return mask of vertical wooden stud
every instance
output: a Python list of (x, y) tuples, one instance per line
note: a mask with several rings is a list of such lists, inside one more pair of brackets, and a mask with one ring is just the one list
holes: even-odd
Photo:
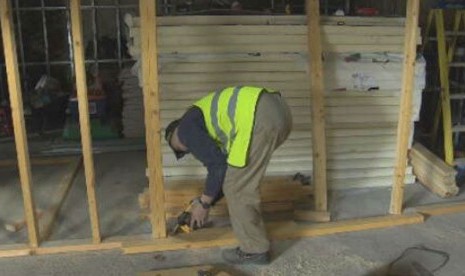
[(320, 15), (319, 0), (307, 0), (306, 8), (307, 12), (308, 40), (308, 46), (310, 70), (310, 85), (312, 100), (311, 104), (312, 110), (312, 138), (313, 160), (313, 180), (315, 187), (315, 211), (327, 211), (327, 185), (326, 162), (326, 148), (325, 125), (324, 81), (323, 77), (322, 52), (320, 25)]
[(157, 41), (156, 0), (140, 0), (139, 4), (140, 8), (141, 32), (141, 54), (145, 118), (147, 161), (149, 176), (149, 183), (150, 205), (151, 209), (150, 218), (152, 225), (152, 234), (153, 238), (161, 238), (166, 237), (166, 225), (164, 203), (164, 188), (162, 167), (161, 146), (159, 94), (158, 72)]
[(88, 204), (91, 226), (92, 238), (94, 243), (100, 243), (101, 241), (98, 212), (95, 190), (95, 179), (94, 164), (92, 150), (92, 141), (91, 136), (89, 112), (85, 63), (84, 50), (84, 44), (82, 30), (81, 1), (79, 0), (71, 0), (70, 4), (71, 24), (72, 32), (73, 52), (75, 68), (76, 82), (79, 112), (79, 118), (81, 138), (86, 184), (87, 190)]
[(37, 219), (36, 221), (35, 207), (32, 188), (32, 181), (31, 170), (28, 146), (24, 120), (24, 116), (22, 94), (20, 78), (17, 61), (16, 42), (14, 32), (13, 20), (11, 4), (9, 0), (0, 0), (0, 17), (2, 34), (9, 92), (11, 109), (18, 163), (25, 215), (28, 231), (28, 238), (31, 247), (35, 248), (39, 245)]
[(407, 156), (411, 131), (412, 103), (412, 97), (414, 86), (415, 67), (416, 59), (416, 53), (419, 10), (419, 0), (408, 0), (407, 5), (405, 33), (403, 75), (402, 84), (400, 110), (398, 122), (397, 137), (396, 156), (394, 178), (391, 197), (390, 214), (400, 214), (402, 211), (404, 188), (404, 181), (407, 162)]

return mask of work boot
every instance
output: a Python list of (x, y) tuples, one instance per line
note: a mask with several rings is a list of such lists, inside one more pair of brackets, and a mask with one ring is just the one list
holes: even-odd
[(223, 250), (222, 255), (223, 259), (229, 263), (234, 264), (262, 264), (260, 265), (269, 264), (270, 262), (270, 255), (269, 251), (262, 253), (254, 253), (256, 254), (243, 252), (239, 247), (236, 248)]

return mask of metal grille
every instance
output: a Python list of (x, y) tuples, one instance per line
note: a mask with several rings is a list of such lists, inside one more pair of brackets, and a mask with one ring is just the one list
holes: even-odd
[[(69, 0), (11, 0), (14, 12), (15, 30), (17, 37), (18, 59), (23, 87), (23, 91), (28, 91), (41, 75), (46, 74), (56, 78), (63, 82), (73, 83), (73, 79), (65, 79), (74, 75), (70, 22)], [(102, 66), (113, 66), (120, 69), (128, 62), (134, 62), (123, 53), (122, 34), (123, 29), (122, 16), (127, 12), (138, 13), (138, 0), (82, 0), (82, 6), (84, 31), (86, 35), (86, 62), (89, 66), (93, 66), (97, 69)], [(102, 22), (115, 28), (110, 35), (114, 40), (116, 45), (112, 45), (116, 51), (115, 55), (108, 57), (99, 57), (99, 42), (102, 38), (99, 26), (104, 14), (107, 21), (109, 17), (115, 18), (109, 22)], [(7, 92), (6, 75), (3, 53), (0, 53), (0, 102), (6, 99)], [(57, 51), (56, 41), (50, 41), (51, 33), (50, 29), (57, 26), (52, 24), (58, 21), (65, 26), (60, 26), (63, 32), (63, 36), (59, 43), (62, 47)], [(40, 49), (40, 55), (37, 50), (34, 57), (30, 54), (34, 48)], [(30, 36), (31, 30), (38, 30), (34, 35), (35, 41)], [(28, 98), (28, 93), (25, 93), (25, 102)], [(50, 22), (49, 18), (54, 18), (55, 22)], [(60, 51), (67, 54), (56, 55)]]

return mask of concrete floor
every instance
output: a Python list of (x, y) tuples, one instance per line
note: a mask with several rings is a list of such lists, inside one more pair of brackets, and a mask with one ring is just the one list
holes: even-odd
[[(274, 244), (275, 259), (271, 265), (264, 267), (253, 266), (239, 267), (228, 267), (241, 275), (386, 275), (386, 266), (409, 247), (421, 244), (431, 248), (447, 251), (450, 255), (449, 263), (433, 275), (465, 275), (465, 265), (462, 260), (465, 250), (465, 214), (431, 218), (425, 224), (387, 229), (344, 234), (294, 241), (278, 242)], [(0, 259), (0, 275), (133, 275), (139, 272), (155, 269), (204, 264), (221, 264), (220, 249), (205, 249), (130, 256), (123, 255), (118, 251), (94, 252), (82, 254), (69, 254)], [(150, 224), (138, 218), (139, 210), (136, 196), (146, 187), (145, 168), (145, 154), (141, 152), (126, 152), (95, 155), (97, 192), (102, 233), (104, 237), (120, 235), (130, 235), (150, 232)], [(388, 209), (390, 197), (390, 188), (333, 191), (330, 195), (330, 207), (334, 220), (380, 215), (384, 215)], [(84, 176), (81, 169), (63, 206), (51, 240), (90, 238), (90, 225), (88, 220)], [(17, 173), (14, 168), (0, 170), (0, 202), (6, 202), (9, 207), (0, 209), (0, 218), (4, 221), (11, 221), (22, 217), (22, 206), (18, 204), (20, 196)], [(53, 192), (54, 186), (63, 173), (59, 167), (41, 166), (33, 166), (33, 176), (37, 205), (45, 208), (47, 195)], [(438, 202), (445, 202), (425, 190), (422, 186), (416, 184), (407, 186), (405, 196), (405, 206), (409, 207)], [(430, 269), (440, 262), (440, 257), (430, 253), (415, 252), (410, 258)], [(26, 241), (25, 230), (12, 234), (0, 228), (0, 244)], [(465, 193), (461, 193), (453, 201), (464, 200)], [(404, 271), (398, 275), (407, 275)]]
[[(211, 249), (175, 251), (156, 254), (124, 255), (117, 251), (75, 253), (56, 255), (10, 258), (0, 259), (0, 275), (137, 275), (137, 273), (157, 269), (206, 264), (215, 264), (225, 267), (236, 275), (313, 275), (317, 276), (362, 275), (366, 276), (379, 275), (387, 275), (387, 265), (397, 258), (406, 248), (421, 245), (434, 249), (445, 251), (450, 255), (450, 261), (441, 269), (433, 274), (437, 276), (465, 275), (465, 266), (463, 259), (465, 252), (465, 214), (430, 218), (425, 224), (398, 227), (390, 229), (377, 230), (340, 234), (322, 237), (279, 242), (273, 244), (274, 260), (270, 266), (251, 266), (235, 267), (223, 265), (220, 256), (220, 248)], [(423, 275), (407, 273), (410, 263), (416, 262), (431, 270), (442, 262), (442, 257), (431, 253), (415, 251), (402, 261), (393, 266), (394, 275)]]

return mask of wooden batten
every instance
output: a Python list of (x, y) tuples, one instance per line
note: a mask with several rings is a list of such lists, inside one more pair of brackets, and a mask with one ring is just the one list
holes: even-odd
[(313, 176), (315, 207), (315, 211), (327, 211), (327, 195), (326, 154), (325, 113), (324, 88), (321, 39), (320, 30), (320, 17), (319, 0), (308, 0), (306, 3), (306, 11), (308, 22), (308, 46), (310, 70), (310, 92), (312, 96), (312, 104), (311, 108), (312, 114), (312, 120), (311, 124), (312, 130)]
[[(423, 223), (424, 219), (423, 215), (412, 213), (414, 214), (394, 215), (348, 220), (316, 224), (300, 224), (290, 221), (268, 223), (267, 227), (269, 234), (270, 240), (281, 240), (292, 239), (302, 237), (314, 237), (349, 232), (383, 228), (403, 225)], [(123, 242), (122, 248), (124, 253), (131, 254), (166, 251), (170, 250), (193, 249), (216, 247), (233, 246), (238, 243), (230, 227), (225, 228), (218, 228), (204, 229), (188, 234), (180, 234), (163, 239), (152, 241), (145, 239)]]
[(101, 238), (96, 195), (95, 190), (95, 176), (90, 125), (89, 104), (88, 99), (87, 88), (86, 71), (85, 67), (84, 44), (82, 28), (81, 1), (79, 0), (71, 0), (70, 4), (71, 26), (72, 32), (73, 52), (76, 80), (77, 95), (78, 99), (79, 117), (81, 138), (83, 159), (87, 192), (87, 197), (91, 226), (92, 238), (94, 243), (101, 243)]
[(404, 63), (400, 109), (399, 117), (398, 121), (397, 140), (396, 158), (390, 209), (390, 214), (400, 214), (402, 211), (405, 170), (407, 166), (407, 153), (408, 149), (412, 123), (411, 124), (412, 108), (412, 96), (414, 84), (414, 80), (416, 55), (416, 37), (418, 29), (419, 5), (419, 0), (407, 0), (406, 28), (404, 56)]
[(20, 76), (18, 68), (16, 41), (14, 31), (13, 12), (10, 1), (4, 0), (0, 2), (0, 21), (5, 59), (11, 109), (18, 164), (26, 222), (28, 230), (28, 234), (29, 244), (32, 248), (36, 248), (39, 244), (39, 237), (32, 186), (32, 179), (27, 137), (25, 126), (21, 85)]
[(141, 20), (142, 54), (142, 68), (145, 120), (147, 154), (147, 160), (151, 209), (150, 218), (152, 225), (152, 234), (153, 238), (161, 238), (166, 237), (166, 226), (164, 204), (164, 189), (161, 150), (161, 136), (159, 94), (158, 79), (158, 68), (157, 37), (156, 33), (157, 29), (156, 3), (152, 0), (139, 0)]

